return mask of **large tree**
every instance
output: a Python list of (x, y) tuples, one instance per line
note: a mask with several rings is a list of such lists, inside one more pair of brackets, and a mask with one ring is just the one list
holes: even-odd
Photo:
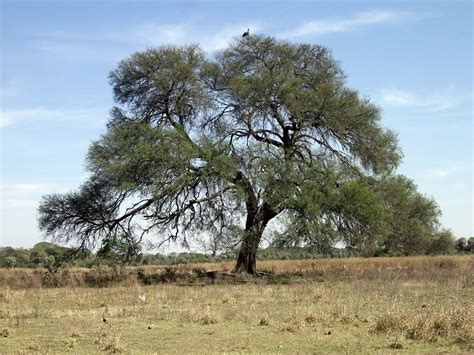
[(381, 227), (375, 189), (371, 186), (370, 179), (393, 171), (401, 157), (394, 132), (380, 126), (380, 108), (346, 86), (344, 73), (326, 48), (310, 44), (295, 44), (268, 37), (256, 35), (234, 41), (227, 49), (209, 57), (196, 45), (178, 47), (166, 46), (135, 53), (109, 75), (117, 106), (112, 109), (106, 133), (91, 146), (87, 159), (91, 177), (77, 192), (44, 196), (39, 209), (39, 226), (53, 240), (64, 242), (77, 241), (81, 247), (107, 244), (119, 238), (138, 244), (147, 233), (155, 235), (160, 241), (181, 239), (186, 245), (188, 238), (203, 234), (213, 238), (224, 236), (241, 244), (234, 272), (256, 273), (256, 253), (264, 231), (271, 220), (279, 219), (301, 227), (301, 231), (323, 230), (328, 239), (336, 232), (350, 238), (375, 237)]

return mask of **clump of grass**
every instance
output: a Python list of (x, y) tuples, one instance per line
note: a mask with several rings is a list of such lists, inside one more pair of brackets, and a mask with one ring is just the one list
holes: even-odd
[(227, 295), (226, 295), (222, 298), (221, 303), (224, 304), (229, 304), (233, 299)]
[(218, 319), (215, 315), (210, 313), (211, 312), (206, 312), (198, 317), (198, 322), (205, 325), (209, 325), (218, 323)]
[(400, 338), (398, 338), (396, 339), (387, 346), (392, 349), (403, 349), (405, 348), (404, 344)]
[(405, 336), (407, 339), (414, 340), (419, 340), (423, 339), (424, 335), (424, 331), (426, 320), (427, 319), (416, 319), (411, 322), (405, 326)]
[(39, 345), (35, 342), (30, 343), (27, 347), (27, 350), (35, 351), (39, 351), (40, 349)]
[(199, 320), (202, 324), (207, 325), (214, 324), (218, 323), (217, 317), (216, 319), (215, 317), (208, 315), (202, 315)]
[(107, 338), (108, 334), (104, 332), (98, 335), (94, 341), (94, 344), (100, 344)]
[(445, 340), (468, 344), (473, 342), (474, 340), (471, 318), (468, 310), (459, 310), (446, 311), (435, 315), (425, 314), (417, 316), (406, 314), (399, 314), (390, 312), (381, 316), (377, 319), (373, 329), (377, 332), (387, 333), (394, 332), (400, 332), (407, 339), (434, 342)]
[(65, 344), (66, 350), (73, 350), (77, 345), (77, 340), (75, 339), (69, 339), (65, 341)]
[(402, 320), (400, 316), (400, 315), (390, 312), (378, 317), (378, 319), (377, 319), (374, 327), (374, 331), (379, 332), (385, 332), (385, 333), (396, 330), (402, 328)]
[(8, 337), (9, 335), (9, 329), (7, 328), (3, 328), (0, 332), (0, 337)]
[(259, 323), (260, 326), (269, 326), (270, 324), (270, 320), (268, 314), (266, 314), (260, 318)]
[(81, 336), (81, 334), (79, 332), (73, 331), (70, 336), (72, 338), (80, 338)]
[(110, 342), (108, 344), (107, 343), (103, 349), (105, 351), (111, 353), (121, 353), (125, 352), (126, 348), (125, 344), (122, 342), (120, 336), (115, 336), (117, 337), (112, 338)]
[(315, 315), (311, 314), (306, 317), (304, 321), (305, 321), (305, 323), (309, 324), (313, 324), (317, 322), (317, 317)]
[(296, 332), (300, 329), (299, 328), (297, 325), (293, 324), (288, 324), (290, 325), (286, 325), (280, 330), (283, 332), (295, 333)]

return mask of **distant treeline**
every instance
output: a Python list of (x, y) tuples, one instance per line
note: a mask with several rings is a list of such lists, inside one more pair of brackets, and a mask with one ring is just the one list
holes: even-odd
[[(35, 268), (39, 267), (52, 268), (60, 266), (84, 267), (88, 268), (101, 265), (110, 266), (124, 263), (120, 256), (112, 252), (105, 254), (99, 254), (88, 251), (82, 251), (78, 253), (73, 249), (46, 242), (40, 242), (30, 249), (22, 248), (0, 247), (0, 267), (7, 268), (17, 267), (24, 268)], [(135, 265), (173, 265), (191, 263), (199, 263), (229, 261), (234, 260), (236, 256), (234, 252), (213, 255), (193, 252), (183, 252), (185, 253), (155, 254), (139, 253), (127, 263)], [(308, 259), (313, 259), (327, 257), (340, 258), (344, 257), (357, 256), (354, 251), (346, 248), (334, 248), (330, 251), (323, 254), (315, 248), (305, 247), (270, 247), (259, 250), (257, 256), (258, 260)], [(433, 251), (429, 254), (473, 253), (474, 249), (474, 237), (468, 238), (459, 238), (453, 245)], [(387, 252), (380, 250), (373, 256), (397, 256), (403, 253)]]

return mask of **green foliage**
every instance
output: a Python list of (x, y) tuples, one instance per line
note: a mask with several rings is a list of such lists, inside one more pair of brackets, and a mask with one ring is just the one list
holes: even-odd
[(105, 260), (109, 264), (137, 264), (141, 257), (141, 248), (140, 241), (133, 238), (133, 236), (125, 234), (120, 234), (110, 239), (104, 239), (100, 248), (97, 253), (97, 257), (101, 260)]
[(447, 240), (447, 231), (438, 231), (439, 225), (439, 217), (441, 213), (438, 206), (434, 200), (421, 194), (416, 190), (416, 186), (412, 180), (400, 175), (386, 177), (377, 183), (377, 189), (382, 199), (388, 214), (386, 221), (388, 228), (388, 233), (385, 238), (384, 243), (384, 247), (387, 252), (398, 252), (404, 255), (427, 254), (434, 249), (433, 243), (440, 238)]
[(11, 268), (16, 266), (17, 262), (16, 258), (13, 256), (8, 256), (4, 258), (4, 263), (6, 267)]
[(456, 240), (455, 245), (456, 251), (461, 253), (466, 252), (473, 252), (474, 250), (474, 237), (472, 237), (468, 239), (464, 238), (460, 238)]
[[(45, 196), (39, 208), (39, 226), (53, 241), (75, 243), (80, 250), (100, 248), (99, 257), (136, 262), (144, 235), (154, 235), (158, 245), (171, 240), (187, 245), (188, 238), (211, 237), (207, 247), (214, 251), (233, 250), (240, 243), (242, 253), (254, 253), (269, 222), (274, 219), (287, 229), (278, 232), (275, 243), (285, 246), (310, 245), (325, 254), (330, 253), (335, 243), (342, 242), (354, 253), (369, 255), (379, 249), (406, 254), (429, 252), (437, 227), (439, 211), (434, 201), (419, 194), (411, 181), (403, 177), (391, 175), (402, 157), (394, 133), (380, 124), (380, 109), (368, 99), (360, 97), (357, 91), (346, 86), (344, 73), (328, 49), (317, 45), (291, 43), (258, 34), (234, 41), (227, 49), (208, 57), (197, 45), (158, 47), (135, 53), (121, 62), (109, 77), (118, 107), (113, 107), (105, 134), (90, 146), (86, 164), (92, 176), (77, 192)], [(255, 271), (255, 265), (246, 265), (238, 270)], [(35, 261), (44, 263), (44, 255), (37, 253)], [(441, 246), (448, 239), (438, 236), (437, 242)]]
[(377, 247), (388, 232), (386, 223), (387, 213), (383, 206), (383, 202), (371, 186), (362, 180), (357, 180), (347, 183), (341, 190), (341, 195), (340, 208), (342, 215), (340, 223), (345, 227), (340, 229), (343, 231), (344, 236), (343, 240), (346, 245), (355, 250), (360, 254), (368, 256), (373, 254)]
[(473, 250), (474, 252), (474, 237), (470, 237), (472, 238), (469, 238), (467, 243), (468, 251), (472, 252)]
[(454, 254), (456, 246), (455, 243), (455, 239), (453, 233), (449, 230), (440, 230), (435, 233), (433, 237), (429, 251), (430, 254)]

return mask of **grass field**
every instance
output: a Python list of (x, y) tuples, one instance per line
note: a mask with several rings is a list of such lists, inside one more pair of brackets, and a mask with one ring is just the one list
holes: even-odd
[[(472, 352), (474, 348), (473, 326), (474, 322), (474, 256), (450, 257), (363, 258), (295, 261), (278, 261), (260, 262), (258, 268), (267, 270), (269, 276), (258, 278), (240, 277), (229, 280), (204, 280), (189, 276), (196, 267), (212, 270), (229, 270), (232, 264), (208, 264), (179, 266), (175, 271), (175, 281), (144, 285), (142, 281), (167, 279), (137, 277), (137, 269), (129, 268), (122, 272), (126, 274), (108, 287), (70, 287), (84, 284), (87, 272), (106, 273), (111, 270), (68, 270), (65, 287), (51, 288), (41, 287), (40, 273), (29, 270), (0, 270), (0, 353), (61, 352), (87, 353), (110, 352), (143, 353), (175, 352), (180, 353), (237, 352), (265, 352), (304, 353), (396, 351), (421, 352)], [(146, 267), (139, 272), (149, 275), (171, 272), (158, 267)]]

